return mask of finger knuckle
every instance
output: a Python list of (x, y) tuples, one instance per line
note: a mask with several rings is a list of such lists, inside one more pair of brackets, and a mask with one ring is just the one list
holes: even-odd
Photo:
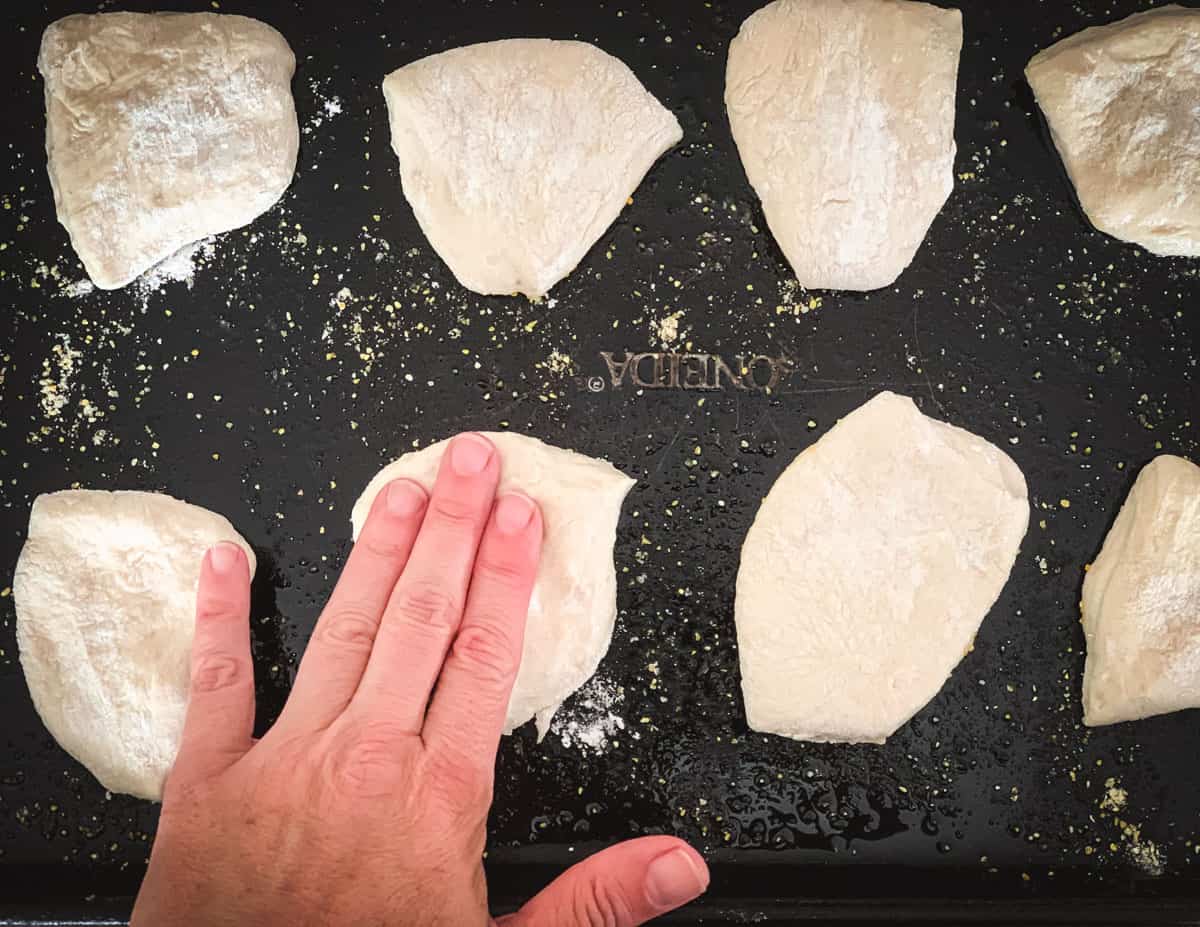
[(246, 684), (250, 680), (249, 668), (246, 661), (229, 654), (219, 653), (207, 653), (196, 656), (191, 677), (191, 687), (193, 692), (202, 693), (221, 691), (232, 687)]
[(634, 919), (631, 907), (619, 890), (598, 876), (592, 876), (582, 882), (572, 901), (574, 922), (589, 927), (617, 927), (622, 924), (632, 923)]
[(456, 639), (453, 652), (476, 680), (497, 685), (510, 683), (515, 676), (519, 660), (519, 654), (512, 638), (496, 621), (486, 621), (463, 628)]
[(437, 528), (461, 533), (473, 532), (483, 519), (483, 514), (478, 505), (469, 500), (443, 494), (434, 496), (430, 504), (430, 516)]
[(376, 721), (359, 727), (344, 737), (342, 743), (330, 752), (326, 772), (330, 787), (337, 794), (351, 798), (377, 798), (392, 793), (400, 780), (404, 754), (403, 741), (408, 734), (390, 722)]
[(362, 546), (375, 558), (389, 561), (405, 559), (408, 551), (408, 544), (404, 539), (400, 539), (387, 532), (373, 530), (364, 532), (360, 537), (357, 543)]
[(238, 617), (240, 608), (234, 603), (223, 599), (203, 597), (196, 607), (196, 615), (198, 623), (228, 621)]
[(320, 632), (322, 639), (337, 646), (351, 650), (369, 652), (373, 645), (378, 627), (378, 619), (365, 609), (354, 607), (342, 607), (330, 613), (322, 622)]
[(450, 627), (456, 625), (461, 611), (459, 600), (448, 588), (421, 580), (401, 590), (397, 607), (401, 616), (414, 624), (438, 627)]
[(509, 556), (492, 554), (494, 555), (481, 556), (476, 565), (476, 577), (488, 585), (512, 592), (521, 590), (531, 585), (534, 574), (527, 562)]

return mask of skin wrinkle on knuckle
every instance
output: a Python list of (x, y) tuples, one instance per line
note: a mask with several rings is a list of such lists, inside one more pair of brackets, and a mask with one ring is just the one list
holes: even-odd
[(485, 514), (481, 505), (473, 501), (442, 494), (434, 496), (429, 506), (428, 518), (436, 529), (452, 532), (456, 535), (468, 532), (474, 532), (482, 522)]
[(368, 652), (372, 649), (379, 627), (379, 620), (367, 610), (353, 606), (344, 606), (331, 613), (326, 620), (322, 622), (320, 633), (323, 640), (328, 641), (345, 648)]
[(633, 923), (634, 919), (628, 903), (620, 892), (596, 875), (591, 875), (574, 895), (572, 901), (573, 922), (590, 927), (617, 927), (622, 923)]
[(476, 579), (508, 591), (522, 590), (531, 583), (533, 566), (529, 560), (510, 549), (499, 555), (492, 553), (481, 556), (476, 563), (475, 572)]
[(191, 676), (191, 688), (193, 692), (215, 692), (245, 683), (249, 678), (244, 661), (231, 655), (222, 653), (210, 653), (197, 655)]
[(327, 768), (329, 782), (336, 793), (352, 798), (376, 798), (394, 793), (404, 765), (402, 741), (411, 735), (389, 721), (376, 720), (352, 728), (330, 753)]
[(208, 596), (201, 599), (197, 606), (196, 613), (197, 621), (201, 623), (233, 620), (239, 618), (243, 610), (239, 604), (225, 599)]
[(516, 674), (519, 657), (515, 643), (496, 621), (485, 620), (462, 629), (454, 643), (454, 654), (464, 663), (473, 679), (495, 686), (511, 683)]
[(377, 559), (388, 561), (398, 561), (403, 558), (409, 546), (402, 540), (394, 538), (390, 533), (382, 530), (365, 530), (356, 543), (362, 545), (371, 555)]
[(422, 580), (404, 588), (401, 592), (396, 606), (398, 614), (414, 625), (437, 628), (450, 628), (457, 625), (461, 609), (458, 598), (444, 587), (429, 581)]

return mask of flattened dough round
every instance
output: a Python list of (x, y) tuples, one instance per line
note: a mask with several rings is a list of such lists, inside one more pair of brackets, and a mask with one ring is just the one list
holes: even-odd
[(1007, 579), (1028, 524), (1029, 510), (1024, 476), (1009, 457), (988, 442), (964, 430), (924, 416), (908, 398), (884, 391), (846, 417), (787, 467), (765, 498), (743, 547), (737, 583), (735, 610), (744, 696), (750, 728), (802, 740), (881, 743), (934, 697), (965, 653)]
[(106, 789), (157, 801), (178, 748), (188, 698), (190, 653), (194, 632), (195, 596), (203, 554), (214, 543), (230, 540), (245, 549), (253, 573), (255, 559), (252, 550), (224, 517), (159, 493), (71, 490), (37, 496), (32, 507), (28, 537), (16, 565), (14, 589), (20, 659), (36, 710), (61, 746), (90, 770)]
[(1161, 255), (1200, 256), (1200, 57), (1200, 11), (1167, 4), (1108, 25), (1088, 28), (1038, 53), (1025, 70), (1085, 213), (1098, 230)]
[(769, 227), (803, 287), (870, 290), (890, 285), (911, 261), (953, 186), (955, 95), (962, 30), (960, 11), (907, 0), (775, 0), (746, 19), (729, 48), (725, 96), (732, 132), (749, 181), (760, 198)]
[(571, 271), (614, 220), (654, 162), (683, 137), (678, 121), (647, 91), (623, 62), (585, 42), (541, 39), (509, 39), (458, 48), (418, 60), (389, 74), (383, 84), (403, 191), (429, 241), (463, 286), (480, 294), (541, 296)]
[(48, 169), (59, 218), (95, 286), (105, 289), (119, 288), (192, 242), (246, 225), (276, 202), (288, 187), (296, 165), (299, 131), (290, 86), (296, 59), (283, 37), (267, 24), (235, 14), (118, 13), (70, 15), (51, 24), (44, 32), (37, 66), (45, 81)]
[[(592, 676), (608, 648), (616, 619), (616, 581), (612, 552), (623, 499), (635, 482), (606, 462), (541, 442), (528, 436), (507, 432), (486, 434), (500, 452), (502, 464), (500, 491), (513, 489), (525, 492), (539, 503), (545, 523), (541, 561), (528, 612), (521, 666), (514, 686), (506, 721), (506, 733), (536, 717), (539, 740), (545, 735), (554, 714), (565, 699)], [(353, 507), (352, 518), (355, 539), (361, 530), (376, 495), (393, 480), (404, 476), (431, 490), (447, 441), (404, 455), (376, 474)]]
[(1084, 577), (1081, 617), (1088, 646), (1083, 683), (1084, 723), (1093, 726), (1137, 719), (1200, 706), (1200, 467), (1177, 456), (1161, 455), (1141, 471), (1104, 542), (1102, 550)]

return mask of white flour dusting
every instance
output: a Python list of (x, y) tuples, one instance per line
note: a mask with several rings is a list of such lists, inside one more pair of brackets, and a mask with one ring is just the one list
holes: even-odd
[(308, 82), (316, 103), (316, 109), (309, 117), (302, 128), (304, 135), (312, 134), (314, 130), (321, 128), (325, 122), (343, 114), (344, 110), (342, 102), (339, 97), (326, 92), (322, 84), (328, 84), (328, 80), (323, 81), (315, 78)]
[(559, 738), (565, 748), (577, 748), (586, 753), (600, 754), (608, 749), (610, 738), (625, 729), (625, 722), (613, 709), (623, 701), (624, 695), (623, 688), (613, 681), (595, 677), (579, 690), (569, 703), (557, 712), (550, 727), (550, 732)]
[(158, 292), (168, 283), (181, 282), (192, 288), (197, 267), (212, 258), (215, 253), (215, 239), (211, 236), (186, 246), (147, 271), (133, 282), (132, 286), (135, 293), (141, 300), (144, 307), (152, 293)]

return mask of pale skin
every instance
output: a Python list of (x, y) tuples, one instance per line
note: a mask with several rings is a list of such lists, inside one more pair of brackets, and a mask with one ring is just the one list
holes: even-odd
[(495, 759), (521, 651), (525, 616), (539, 557), (543, 526), (537, 503), (518, 492), (496, 496), (502, 460), (487, 438), (469, 433), (452, 442), (430, 495), (415, 483), (399, 479), (380, 493), (307, 647), (287, 706), (264, 738), (253, 739), (254, 695), (249, 634), (249, 570), (245, 554), (234, 544), (220, 544), (206, 553), (200, 578), (189, 706), (180, 751), (165, 788), (158, 834), (132, 919), (132, 927), (244, 925), (302, 927), (317, 925), (560, 927), (635, 927), (700, 895), (708, 885), (707, 867), (695, 849), (672, 837), (646, 837), (615, 845), (572, 867), (516, 913), (492, 920), (482, 862)]

